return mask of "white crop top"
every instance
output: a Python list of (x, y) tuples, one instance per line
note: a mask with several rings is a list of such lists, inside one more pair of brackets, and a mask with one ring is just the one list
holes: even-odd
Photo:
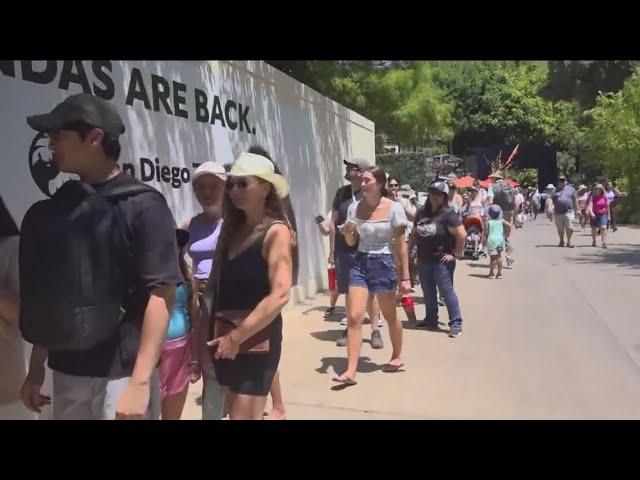
[(356, 213), (360, 200), (350, 205), (347, 215), (347, 221), (355, 223), (359, 236), (358, 251), (361, 252), (383, 254), (392, 254), (389, 245), (395, 234), (395, 229), (402, 227), (406, 228), (409, 223), (402, 205), (400, 202), (391, 202), (390, 213), (389, 218), (380, 220), (364, 220), (356, 217)]

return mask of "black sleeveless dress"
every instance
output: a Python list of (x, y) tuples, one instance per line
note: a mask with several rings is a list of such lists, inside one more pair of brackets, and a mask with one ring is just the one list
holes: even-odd
[[(233, 259), (227, 259), (221, 264), (218, 310), (231, 310), (254, 309), (271, 291), (268, 275), (268, 265), (262, 255), (264, 239), (269, 227), (249, 247)], [(214, 360), (215, 372), (220, 385), (228, 387), (233, 393), (267, 397), (280, 360), (282, 337), (282, 318), (279, 314), (270, 325), (270, 351), (266, 354), (238, 354), (234, 360), (224, 359)]]

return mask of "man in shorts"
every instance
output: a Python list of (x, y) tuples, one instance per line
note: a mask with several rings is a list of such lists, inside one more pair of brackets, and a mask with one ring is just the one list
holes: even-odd
[(573, 233), (572, 224), (574, 213), (578, 211), (577, 198), (576, 192), (573, 186), (569, 185), (566, 176), (560, 176), (558, 180), (558, 190), (552, 195), (552, 199), (554, 206), (554, 217), (556, 226), (560, 241), (558, 247), (565, 247), (564, 237), (566, 232), (567, 239), (566, 246), (572, 249), (571, 238)]

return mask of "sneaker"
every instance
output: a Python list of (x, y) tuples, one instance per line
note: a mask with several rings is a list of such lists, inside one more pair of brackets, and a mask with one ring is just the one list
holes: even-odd
[(346, 317), (342, 318), (342, 319), (340, 323), (341, 326), (347, 326), (347, 317)]
[(382, 328), (384, 325), (384, 321), (382, 317), (380, 316), (377, 323), (378, 328)]
[(489, 273), (487, 278), (491, 279), (495, 277), (495, 273), (493, 272), (491, 272)]
[(458, 337), (462, 334), (462, 330), (461, 326), (455, 325), (453, 326), (451, 326), (449, 332), (449, 337), (452, 338), (456, 338)]
[(502, 274), (500, 273), (498, 273), (495, 278), (497, 279), (501, 279), (502, 278)]
[(371, 337), (371, 347), (374, 349), (382, 349), (384, 346), (380, 332), (377, 330), (372, 332)]
[(444, 306), (446, 305), (443, 297), (439, 297), (438, 301), (438, 305), (440, 306)]
[(558, 245), (560, 247), (564, 247), (565, 243), (564, 245), (564, 241), (560, 241)]
[(344, 347), (347, 346), (348, 343), (347, 330), (345, 329), (341, 337), (337, 340), (336, 345), (340, 347)]
[(325, 316), (329, 316), (333, 315), (335, 311), (335, 307), (329, 307), (325, 312)]

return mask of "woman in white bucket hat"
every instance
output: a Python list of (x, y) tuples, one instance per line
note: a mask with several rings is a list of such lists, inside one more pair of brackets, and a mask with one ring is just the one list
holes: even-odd
[(265, 156), (252, 153), (242, 153), (232, 165), (225, 187), (223, 214), (224, 225), (216, 253), (211, 280), (212, 306), (215, 322), (213, 335), (214, 339), (209, 343), (217, 377), (226, 394), (230, 419), (262, 419), (267, 397), (279, 365), (282, 337), (282, 318), (280, 312), (289, 300), (292, 277), (291, 232), (281, 199), (289, 193), (289, 184), (283, 176), (276, 173), (273, 162)]

